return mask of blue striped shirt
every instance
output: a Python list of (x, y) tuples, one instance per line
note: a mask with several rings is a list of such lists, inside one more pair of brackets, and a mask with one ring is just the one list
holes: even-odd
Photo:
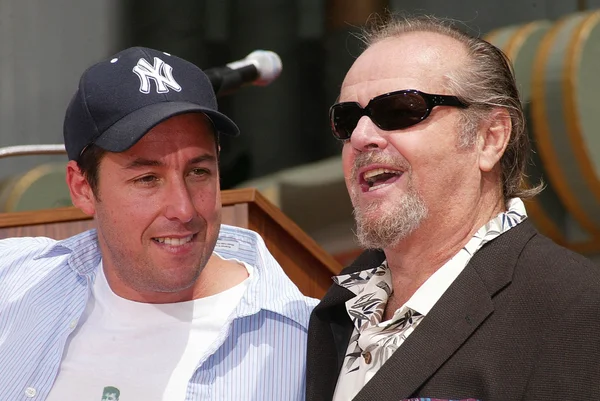
[[(223, 258), (235, 258), (253, 266), (255, 272), (235, 312), (226, 323), (204, 359), (200, 360), (187, 388), (186, 400), (249, 400), (272, 401), (304, 400), (306, 337), (310, 312), (318, 301), (304, 296), (289, 279), (269, 252), (260, 236), (252, 231), (230, 226), (222, 225), (216, 250)], [(77, 326), (77, 322), (84, 312), (101, 257), (94, 229), (61, 241), (45, 238), (13, 238), (0, 241), (0, 401), (45, 400), (59, 371), (59, 367), (67, 339)]]

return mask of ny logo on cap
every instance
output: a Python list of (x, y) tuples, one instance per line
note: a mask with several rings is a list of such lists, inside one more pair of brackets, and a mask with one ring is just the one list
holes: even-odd
[(147, 60), (140, 58), (133, 71), (140, 78), (140, 92), (147, 94), (150, 93), (151, 84), (150, 83), (150, 79), (155, 81), (157, 93), (168, 93), (170, 88), (178, 92), (183, 88), (174, 80), (172, 73), (172, 67), (157, 57), (154, 57), (154, 65), (151, 65)]

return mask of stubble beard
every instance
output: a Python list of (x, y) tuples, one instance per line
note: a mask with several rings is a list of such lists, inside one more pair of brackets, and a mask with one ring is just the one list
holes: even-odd
[[(199, 255), (197, 261), (179, 269), (178, 273), (172, 274), (167, 273), (170, 266), (162, 266), (158, 264), (145, 252), (138, 254), (133, 254), (121, 244), (118, 238), (123, 234), (114, 231), (110, 225), (99, 223), (103, 220), (102, 216), (95, 215), (100, 226), (105, 225), (104, 229), (98, 232), (99, 240), (104, 244), (103, 259), (110, 255), (114, 273), (125, 286), (130, 290), (142, 293), (152, 292), (159, 293), (175, 293), (187, 290), (196, 284), (212, 253), (217, 237), (213, 239), (208, 246), (204, 243), (212, 239), (208, 237), (208, 231), (206, 222), (199, 223), (201, 228), (194, 228), (200, 238), (198, 246), (204, 247), (206, 251)], [(220, 215), (218, 220), (220, 225)]]
[(356, 224), (356, 236), (359, 243), (365, 249), (382, 249), (393, 247), (416, 230), (429, 213), (424, 201), (413, 186), (406, 160), (397, 160), (393, 164), (379, 156), (371, 155), (356, 159), (352, 176), (356, 178), (358, 169), (364, 165), (375, 162), (381, 162), (390, 165), (399, 165), (408, 176), (407, 191), (398, 199), (381, 199), (364, 206), (360, 204), (360, 188), (355, 185), (351, 186), (350, 196), (354, 208), (353, 212)]

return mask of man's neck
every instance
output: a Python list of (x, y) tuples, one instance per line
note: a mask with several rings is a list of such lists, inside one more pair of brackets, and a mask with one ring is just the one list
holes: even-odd
[(464, 212), (448, 211), (448, 215), (459, 216), (453, 220), (438, 217), (442, 214), (437, 213), (427, 218), (417, 230), (394, 246), (384, 250), (389, 268), (392, 274), (393, 295), (388, 306), (393, 307), (396, 303), (398, 307), (404, 304), (426, 280), (462, 249), (478, 230), (498, 214), (505, 210), (505, 205), (503, 199), (499, 199), (471, 209), (463, 207)]

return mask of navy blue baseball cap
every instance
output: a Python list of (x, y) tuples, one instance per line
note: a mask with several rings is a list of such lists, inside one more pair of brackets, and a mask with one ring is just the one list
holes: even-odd
[(94, 144), (108, 151), (119, 152), (127, 150), (143, 137), (153, 127), (171, 117), (184, 113), (201, 112), (209, 117), (218, 133), (235, 136), (239, 134), (239, 129), (233, 121), (218, 111), (216, 96), (212, 85), (206, 74), (194, 64), (178, 57), (153, 49), (141, 47), (133, 47), (122, 51), (110, 58), (93, 65), (84, 72), (80, 80), (78, 89), (67, 108), (63, 130), (64, 140), (69, 160), (78, 160), (82, 153), (89, 145)]

